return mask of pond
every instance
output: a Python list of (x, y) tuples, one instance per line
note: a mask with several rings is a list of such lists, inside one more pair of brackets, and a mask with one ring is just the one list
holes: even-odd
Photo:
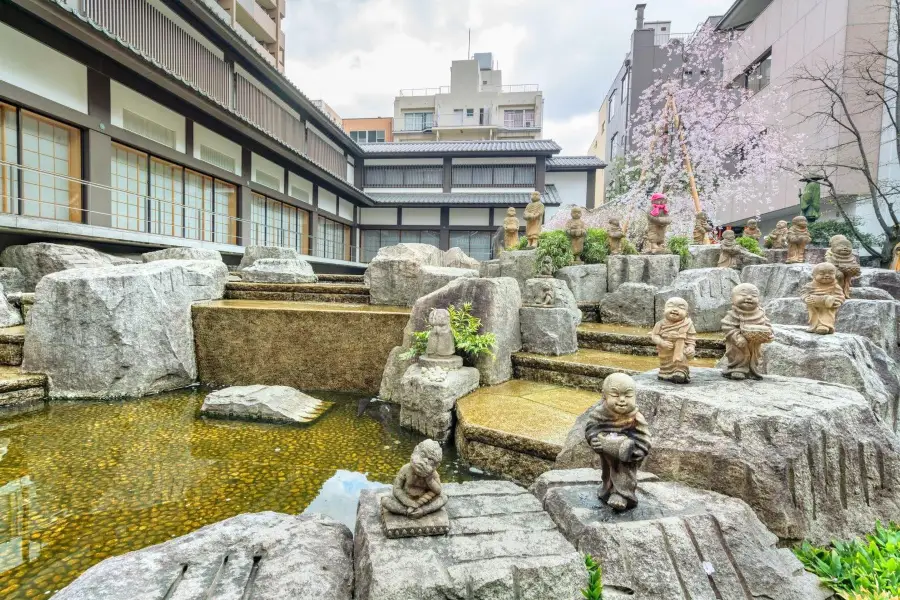
[[(316, 423), (301, 427), (215, 420), (197, 417), (205, 392), (190, 390), (119, 403), (81, 402), (52, 403), (42, 411), (0, 421), (0, 599), (46, 598), (102, 559), (159, 543), (240, 513), (268, 510), (297, 514), (308, 508), (340, 520), (352, 528), (359, 489), (390, 482), (422, 437), (399, 429), (386, 405), (373, 405), (358, 417), (359, 395), (316, 393), (316, 397), (336, 402)], [(473, 478), (448, 446), (440, 472), (444, 481), (461, 481)]]

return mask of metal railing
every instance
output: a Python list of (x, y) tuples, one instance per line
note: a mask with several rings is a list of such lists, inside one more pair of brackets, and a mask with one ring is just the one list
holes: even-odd
[(684, 33), (656, 33), (654, 39), (654, 46), (665, 46), (673, 42), (677, 42), (682, 43), (687, 42), (692, 34)]
[(484, 91), (494, 91), (502, 93), (510, 93), (533, 92), (541, 91), (538, 84), (513, 84), (511, 85), (482, 85), (481, 90)]
[(450, 86), (439, 86), (441, 87), (423, 88), (412, 88), (400, 89), (399, 96), (403, 97), (420, 96), (427, 96), (441, 94), (450, 94)]
[(492, 117), (492, 109), (486, 108), (483, 113), (479, 113), (477, 108), (472, 116), (468, 116), (463, 112), (457, 112), (435, 115), (434, 127), (464, 127), (487, 126), (491, 125)]

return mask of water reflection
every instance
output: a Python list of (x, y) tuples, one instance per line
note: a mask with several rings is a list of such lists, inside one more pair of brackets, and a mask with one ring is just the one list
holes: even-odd
[(344, 524), (353, 531), (355, 527), (357, 506), (360, 493), (363, 489), (377, 489), (390, 487), (383, 483), (369, 481), (365, 474), (343, 470), (338, 470), (332, 477), (326, 480), (315, 499), (309, 505), (303, 513), (319, 513), (330, 517)]

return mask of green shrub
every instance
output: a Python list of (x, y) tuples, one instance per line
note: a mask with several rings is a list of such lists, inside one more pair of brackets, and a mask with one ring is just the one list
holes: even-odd
[[(450, 305), (448, 309), (450, 314), (450, 327), (454, 338), (456, 353), (472, 359), (484, 355), (494, 357), (493, 350), (496, 345), (496, 337), (494, 333), (478, 334), (481, 327), (481, 320), (471, 314), (472, 303), (464, 303), (461, 309), (457, 309), (454, 305)], [(426, 353), (427, 344), (430, 331), (413, 332), (413, 342), (411, 348), (398, 357), (403, 360), (411, 359)]]
[(602, 568), (593, 558), (589, 553), (584, 558), (584, 562), (589, 575), (589, 580), (587, 588), (582, 589), (582, 594), (586, 600), (602, 600), (602, 594), (603, 590), (602, 583)]
[(668, 239), (667, 246), (670, 252), (679, 256), (680, 258), (680, 267), (682, 270), (688, 268), (691, 262), (691, 256), (689, 251), (689, 247), (691, 244), (691, 240), (685, 236), (674, 236)]
[(900, 598), (900, 525), (892, 523), (886, 527), (877, 522), (875, 531), (861, 540), (857, 539), (847, 543), (834, 542), (832, 547), (817, 547), (805, 542), (793, 551), (808, 570), (816, 575), (823, 583), (845, 598)]
[(570, 265), (574, 262), (574, 256), (571, 251), (571, 244), (569, 238), (563, 230), (554, 230), (541, 233), (538, 240), (536, 265), (540, 265), (545, 256), (550, 256), (553, 262), (554, 271)]
[(638, 251), (635, 245), (627, 238), (623, 238), (621, 242), (621, 250), (624, 255), (637, 255)]
[(520, 237), (517, 245), (506, 249), (508, 251), (523, 250), (527, 249), (528, 243), (527, 237)]
[(853, 224), (860, 232), (860, 236), (854, 235), (850, 224), (845, 219), (817, 221), (808, 225), (809, 233), (812, 239), (811, 246), (827, 247), (831, 237), (835, 235), (844, 235), (852, 242), (855, 247), (860, 247), (860, 237), (868, 246), (877, 246), (882, 243), (880, 236), (876, 236), (867, 233), (863, 233), (860, 229), (864, 226), (861, 218), (855, 217), (852, 220)]
[(601, 228), (593, 228), (587, 230), (584, 243), (584, 248), (582, 254), (582, 259), (585, 264), (601, 264), (605, 263), (609, 254), (609, 240), (607, 232)]
[(737, 243), (742, 247), (748, 251), (756, 255), (763, 256), (763, 251), (759, 248), (759, 243), (756, 239), (749, 237), (745, 236), (741, 236), (736, 239)]

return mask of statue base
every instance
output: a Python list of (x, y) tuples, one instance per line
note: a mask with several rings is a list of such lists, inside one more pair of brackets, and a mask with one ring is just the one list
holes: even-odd
[(434, 368), (438, 367), (450, 371), (460, 369), (463, 365), (463, 358), (457, 355), (445, 356), (439, 356), (421, 355), (418, 360), (418, 364), (423, 368)]
[(431, 514), (415, 519), (405, 516), (392, 513), (382, 508), (381, 513), (381, 520), (384, 533), (387, 538), (391, 539), (415, 537), (447, 535), (450, 529), (449, 515), (444, 507)]

